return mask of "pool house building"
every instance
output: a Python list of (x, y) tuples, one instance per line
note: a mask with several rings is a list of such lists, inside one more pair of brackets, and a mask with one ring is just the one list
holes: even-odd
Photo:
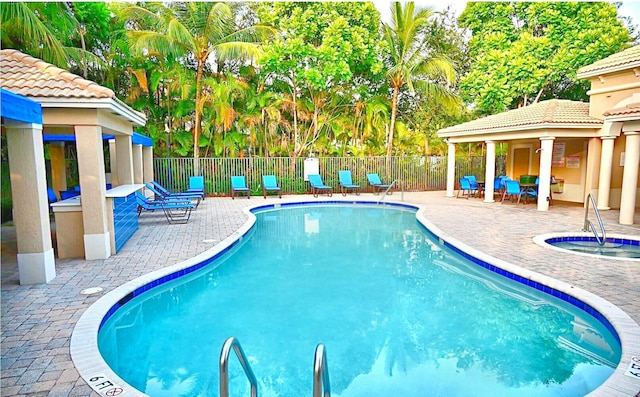
[(547, 211), (552, 198), (570, 202), (585, 203), (590, 193), (595, 198), (599, 210), (620, 209), (619, 224), (632, 225), (636, 208), (640, 206), (639, 181), (640, 153), (640, 46), (634, 46), (577, 70), (577, 77), (590, 80), (589, 102), (552, 99), (439, 130), (438, 136), (446, 139), (448, 146), (447, 195), (453, 197), (459, 175), (455, 175), (455, 148), (458, 143), (483, 142), (486, 146), (485, 202), (494, 202), (494, 192), (496, 145), (507, 144), (507, 176), (515, 180), (525, 175), (534, 175), (539, 178), (537, 205), (538, 211)]

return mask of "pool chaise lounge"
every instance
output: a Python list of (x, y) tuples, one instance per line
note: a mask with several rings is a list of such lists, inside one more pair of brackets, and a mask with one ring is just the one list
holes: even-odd
[(168, 199), (175, 199), (188, 200), (192, 202), (195, 206), (196, 209), (203, 198), (201, 194), (197, 193), (189, 193), (185, 192), (181, 193), (173, 193), (155, 181), (150, 182), (152, 183), (146, 183), (145, 186), (148, 189), (155, 195), (157, 199), (167, 200)]
[(351, 171), (349, 170), (342, 170), (338, 172), (339, 176), (340, 189), (343, 196), (346, 196), (347, 192), (350, 190), (357, 195), (359, 195), (360, 186), (353, 183)]
[(368, 172), (367, 177), (369, 184), (373, 188), (374, 194), (376, 194), (381, 191), (389, 189), (389, 190), (388, 194), (392, 194), (392, 192), (389, 188), (391, 187), (391, 184), (385, 184), (381, 182), (380, 176), (376, 173), (369, 173)]
[(263, 178), (263, 196), (266, 200), (267, 193), (270, 192), (277, 192), (279, 198), (281, 198), (282, 197), (281, 190), (277, 182), (276, 176), (274, 175), (263, 175), (262, 180)]
[(330, 198), (332, 195), (332, 187), (324, 184), (322, 177), (318, 174), (309, 174), (308, 177), (310, 183), (311, 191), (314, 197), (318, 197), (318, 193), (325, 192)]
[(195, 206), (191, 201), (178, 199), (167, 199), (151, 200), (147, 198), (140, 192), (135, 192), (138, 209), (138, 218), (144, 210), (151, 212), (158, 210), (162, 210), (169, 224), (182, 223), (187, 223), (190, 217), (191, 213)]
[(231, 176), (231, 196), (234, 200), (236, 194), (246, 194), (248, 199), (250, 199), (251, 194), (250, 190), (247, 186), (245, 176)]

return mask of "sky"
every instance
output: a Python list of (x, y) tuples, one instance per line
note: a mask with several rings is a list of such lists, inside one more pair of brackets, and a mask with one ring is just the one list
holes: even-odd
[[(458, 15), (464, 11), (467, 1), (463, 0), (452, 0), (448, 1), (436, 0), (416, 0), (415, 3), (417, 7), (424, 7), (428, 6), (437, 11), (445, 10), (448, 5), (452, 5), (452, 8)], [(637, 25), (640, 24), (640, 0), (633, 0), (631, 1), (622, 1), (622, 5), (620, 11), (620, 16), (631, 16), (633, 19), (633, 23)], [(373, 2), (380, 13), (383, 22), (390, 23), (390, 7), (391, 1), (381, 0), (373, 0)]]

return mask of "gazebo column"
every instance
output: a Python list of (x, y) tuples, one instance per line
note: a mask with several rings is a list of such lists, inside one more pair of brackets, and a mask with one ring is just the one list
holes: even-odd
[(110, 165), (111, 173), (111, 182), (113, 187), (119, 186), (117, 168), (117, 159), (116, 146), (115, 139), (110, 139), (109, 142)]
[(130, 135), (115, 135), (116, 157), (116, 165), (119, 185), (134, 184), (132, 139)]
[(556, 137), (540, 137), (541, 145), (538, 192), (537, 207), (537, 211), (548, 211), (550, 198), (550, 191), (551, 173), (552, 159), (553, 143)]
[(601, 138), (602, 142), (601, 156), (599, 178), (597, 206), (599, 210), (609, 210), (610, 189), (614, 147), (616, 136), (607, 136)]
[(496, 153), (494, 141), (486, 141), (486, 152), (485, 191), (485, 198), (484, 202), (490, 203), (494, 203), (494, 191), (495, 169), (495, 157)]
[(58, 196), (59, 192), (67, 190), (66, 171), (65, 146), (65, 142), (53, 142), (49, 144), (49, 150), (51, 170), (51, 186)]
[(107, 208), (105, 172), (102, 136), (102, 127), (94, 125), (74, 126), (76, 138), (79, 174), (81, 189), (82, 218), (84, 227), (84, 238), (85, 258), (89, 260), (106, 259), (111, 255), (111, 248), (108, 217), (109, 212)]
[(143, 183), (148, 183), (154, 180), (153, 157), (153, 148), (150, 146), (142, 146), (143, 164)]
[(626, 138), (623, 176), (620, 208), (619, 223), (625, 225), (632, 225), (634, 220), (635, 205), (638, 185), (637, 184), (640, 162), (640, 131), (624, 132)]
[(133, 144), (132, 149), (132, 155), (133, 173), (134, 177), (133, 182), (137, 184), (143, 183), (143, 159), (142, 144)]
[(41, 124), (30, 124), (7, 121), (5, 125), (6, 131), (10, 173), (10, 178), (13, 201), (13, 216), (18, 245), (17, 259), (19, 271), (20, 284), (30, 284), (47, 283), (56, 277), (54, 252), (52, 244), (47, 195), (46, 169), (44, 159), (44, 149)]
[(448, 151), (447, 172), (446, 195), (446, 197), (454, 197), (455, 172), (455, 144), (448, 142)]

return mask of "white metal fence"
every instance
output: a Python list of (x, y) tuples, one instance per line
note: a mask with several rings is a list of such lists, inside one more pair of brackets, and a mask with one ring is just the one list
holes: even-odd
[[(318, 157), (319, 171), (325, 183), (338, 188), (338, 170), (351, 170), (354, 183), (361, 185), (364, 190), (369, 189), (366, 173), (378, 173), (385, 184), (398, 179), (407, 191), (445, 190), (446, 186), (446, 178), (447, 160), (445, 156), (414, 157), (393, 157), (388, 167), (386, 157)], [(199, 159), (199, 169), (205, 180), (205, 190), (208, 195), (228, 195), (230, 191), (230, 177), (234, 175), (244, 175), (250, 188), (255, 195), (261, 193), (262, 175), (276, 175), (283, 193), (304, 193), (308, 191), (308, 182), (304, 181), (304, 158), (203, 158)], [(189, 177), (194, 175), (194, 158), (154, 158), (154, 174), (157, 181), (173, 191), (182, 191), (187, 188)], [(479, 179), (483, 179), (485, 162), (482, 155), (456, 158), (456, 180), (463, 175), (476, 175)], [(496, 159), (496, 175), (504, 174), (504, 157), (500, 156)]]

